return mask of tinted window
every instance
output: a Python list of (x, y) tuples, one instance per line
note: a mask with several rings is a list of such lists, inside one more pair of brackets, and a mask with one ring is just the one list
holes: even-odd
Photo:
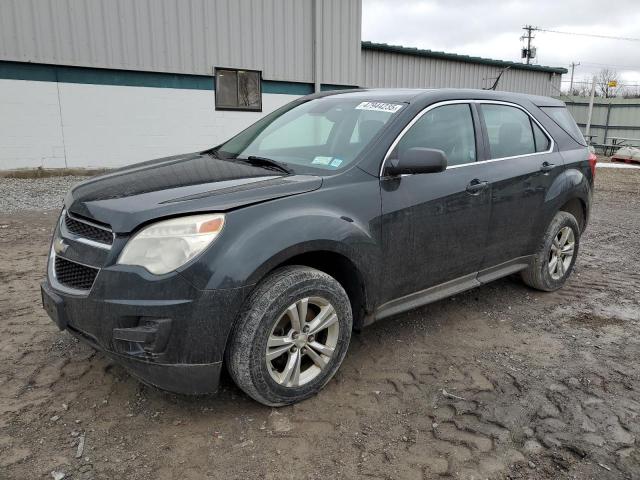
[(442, 150), (447, 156), (449, 166), (470, 163), (476, 161), (476, 152), (475, 139), (472, 115), (469, 104), (456, 104), (438, 107), (426, 113), (407, 131), (398, 144), (396, 151), (400, 153), (408, 148), (419, 147)]
[(567, 133), (579, 143), (582, 145), (586, 145), (585, 139), (572, 116), (565, 107), (541, 107), (541, 110), (545, 113)]
[(536, 152), (542, 152), (548, 150), (550, 145), (550, 140), (538, 125), (531, 119), (531, 124), (533, 128), (534, 134), (535, 148)]
[(502, 105), (482, 104), (481, 110), (487, 130), (491, 155), (491, 158), (501, 158), (533, 153), (536, 151), (533, 133), (529, 116), (523, 111), (515, 107)]

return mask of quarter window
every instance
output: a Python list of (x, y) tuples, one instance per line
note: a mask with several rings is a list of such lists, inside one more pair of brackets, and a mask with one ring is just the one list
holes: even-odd
[(564, 107), (541, 107), (541, 110), (557, 123), (561, 128), (580, 144), (586, 146), (587, 144), (582, 134), (570, 112)]
[(421, 147), (441, 150), (446, 154), (449, 166), (471, 163), (476, 161), (476, 149), (474, 128), (470, 105), (466, 104), (455, 104), (441, 106), (427, 112), (407, 131), (398, 144), (396, 150), (398, 154), (405, 150), (416, 147)]
[(529, 115), (519, 108), (503, 105), (483, 104), (480, 109), (486, 126), (490, 149), (492, 159), (509, 157), (545, 151), (549, 148), (550, 141), (541, 129), (532, 120)]
[(215, 91), (215, 105), (217, 110), (233, 110), (262, 111), (261, 98), (261, 71), (224, 69), (216, 68), (215, 75), (216, 80)]

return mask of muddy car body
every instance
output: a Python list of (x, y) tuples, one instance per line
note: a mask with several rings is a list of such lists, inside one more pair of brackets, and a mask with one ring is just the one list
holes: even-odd
[[(291, 403), (318, 392), (336, 371), (346, 351), (353, 329), (522, 270), (526, 284), (546, 291), (561, 287), (575, 263), (580, 235), (588, 221), (595, 163), (562, 102), (548, 98), (486, 91), (446, 90), (362, 90), (325, 93), (303, 97), (271, 114), (226, 143), (208, 151), (160, 159), (117, 170), (80, 184), (69, 192), (52, 243), (47, 278), (42, 287), (44, 307), (60, 327), (110, 355), (145, 382), (179, 393), (199, 394), (215, 391), (224, 361), (234, 380), (252, 397), (270, 406)], [(182, 264), (170, 249), (185, 242), (178, 232), (193, 232), (193, 244), (207, 244), (197, 252), (186, 246)], [(304, 144), (308, 130), (313, 132), (311, 144)]]

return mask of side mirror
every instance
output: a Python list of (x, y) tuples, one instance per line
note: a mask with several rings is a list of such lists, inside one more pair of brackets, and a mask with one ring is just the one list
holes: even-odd
[(398, 158), (388, 161), (385, 166), (385, 170), (386, 174), (394, 176), (404, 174), (416, 174), (435, 173), (444, 171), (447, 167), (447, 158), (445, 154), (442, 150), (432, 149), (419, 147), (415, 147), (406, 150), (401, 153)]

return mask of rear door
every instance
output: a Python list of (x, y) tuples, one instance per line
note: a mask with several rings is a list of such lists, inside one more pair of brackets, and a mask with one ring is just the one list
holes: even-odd
[(495, 266), (522, 256), (532, 254), (545, 226), (540, 225), (545, 203), (554, 194), (550, 189), (554, 181), (564, 168), (561, 156), (555, 150), (552, 138), (526, 109), (518, 105), (501, 102), (479, 102), (477, 106), (482, 124), (489, 161), (485, 162), (485, 175), (491, 182), (491, 211), (483, 269)]
[(396, 142), (390, 154), (390, 158), (407, 148), (422, 147), (443, 150), (448, 158), (449, 166), (444, 172), (386, 177), (381, 177), (383, 265), (383, 301), (401, 297), (477, 271), (483, 258), (490, 208), (490, 186), (483, 172), (484, 165), (477, 162), (479, 152), (483, 151), (476, 114), (470, 103), (456, 101), (426, 108)]

